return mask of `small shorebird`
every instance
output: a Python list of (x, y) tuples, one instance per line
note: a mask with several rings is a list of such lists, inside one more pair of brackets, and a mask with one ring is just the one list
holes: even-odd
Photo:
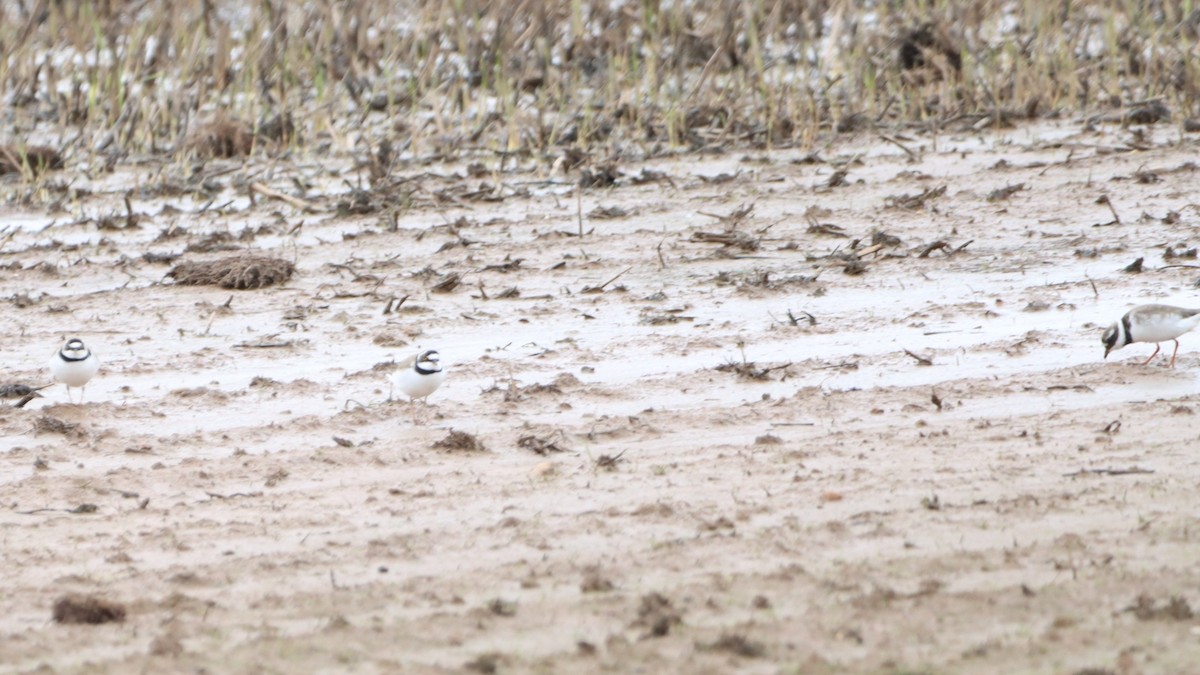
[(1160, 342), (1171, 340), (1176, 344), (1170, 362), (1170, 367), (1174, 367), (1179, 345), (1177, 338), (1195, 328), (1200, 322), (1200, 309), (1191, 309), (1159, 304), (1148, 304), (1135, 307), (1106, 330), (1101, 338), (1105, 348), (1105, 359), (1109, 353), (1134, 342), (1156, 343), (1156, 349), (1142, 365), (1148, 364), (1160, 351)]
[(66, 385), (69, 399), (71, 387), (81, 387), (81, 394), (80, 403), (82, 403), (86, 385), (98, 371), (100, 366), (98, 358), (84, 345), (83, 341), (77, 338), (71, 338), (55, 353), (51, 360), (50, 365), (51, 374), (55, 380)]
[(393, 379), (394, 386), (410, 398), (410, 400), (421, 399), (427, 403), (427, 398), (439, 388), (446, 378), (446, 372), (440, 361), (440, 354), (435, 350), (427, 350), (422, 352), (414, 359), (402, 362), (403, 369), (396, 373)]

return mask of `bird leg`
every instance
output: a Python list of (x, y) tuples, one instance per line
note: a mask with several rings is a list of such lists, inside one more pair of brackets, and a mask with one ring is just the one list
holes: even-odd
[(1160, 349), (1160, 345), (1156, 342), (1156, 348), (1155, 350), (1146, 361), (1144, 361), (1141, 365), (1145, 366), (1159, 353)]
[(1179, 344), (1177, 339), (1172, 341), (1176, 344), (1171, 358), (1170, 365), (1171, 368), (1174, 368), (1177, 352), (1178, 352)]

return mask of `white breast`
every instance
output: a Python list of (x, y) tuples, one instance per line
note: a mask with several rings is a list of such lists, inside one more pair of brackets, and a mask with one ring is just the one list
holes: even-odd
[(93, 354), (83, 361), (65, 361), (56, 353), (52, 359), (50, 366), (52, 375), (56, 381), (65, 384), (69, 387), (83, 387), (99, 371), (99, 359)]
[(429, 374), (420, 374), (410, 367), (398, 372), (394, 380), (395, 387), (411, 398), (424, 398), (430, 395), (439, 388), (446, 378), (446, 373), (445, 369)]

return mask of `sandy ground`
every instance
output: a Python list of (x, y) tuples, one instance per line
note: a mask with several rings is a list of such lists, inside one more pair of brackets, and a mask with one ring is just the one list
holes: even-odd
[[(1133, 345), (1103, 361), (1099, 333), (1131, 305), (1152, 300), (1196, 306), (1196, 139), (1173, 130), (1087, 129), (1076, 119), (998, 132), (855, 138), (821, 150), (736, 153), (622, 164), (616, 187), (573, 192), (574, 176), (549, 173), (546, 163), (470, 178), (462, 165), (403, 169), (404, 212), (337, 213), (355, 176), (350, 164), (209, 164), (211, 193), (168, 194), (165, 168), (150, 163), (110, 176), (75, 175), (59, 209), (4, 210), (0, 273), (9, 303), (2, 331), (5, 380), (46, 384), (48, 359), (64, 336), (82, 336), (105, 364), (78, 405), (57, 385), (22, 408), (0, 408), (4, 592), (0, 597), (0, 673), (595, 672), (630, 673), (1186, 673), (1200, 660), (1200, 519), (1197, 515), (1200, 336), (1184, 336), (1177, 368), (1141, 363), (1153, 346)], [(284, 285), (247, 291), (173, 285), (146, 252), (212, 260), (214, 244), (294, 259), (298, 273)], [(451, 375), (426, 407), (388, 398), (396, 361), (430, 346), (441, 350)], [(54, 601), (69, 593), (92, 594), (125, 607), (125, 621), (90, 626), (52, 622)], [(248, 178), (310, 202), (313, 210), (246, 194)], [(483, 451), (437, 447), (452, 429), (474, 435)], [(140, 221), (129, 228), (120, 198), (130, 187)], [(462, 279), (449, 293), (429, 291), (450, 272)], [(945, 186), (945, 193), (911, 205), (904, 197)]]

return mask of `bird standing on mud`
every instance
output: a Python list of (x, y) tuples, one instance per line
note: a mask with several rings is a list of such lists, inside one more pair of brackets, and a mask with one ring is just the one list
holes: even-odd
[(77, 387), (81, 388), (80, 402), (82, 403), (85, 386), (99, 370), (99, 360), (84, 344), (82, 340), (75, 338), (71, 338), (55, 353), (50, 362), (50, 368), (53, 378), (67, 386), (69, 401), (71, 387)]
[(1156, 344), (1156, 349), (1142, 365), (1148, 364), (1160, 351), (1160, 342), (1171, 340), (1176, 344), (1169, 364), (1173, 369), (1179, 346), (1177, 338), (1195, 328), (1200, 322), (1200, 309), (1191, 309), (1159, 304), (1146, 304), (1133, 308), (1104, 332), (1101, 340), (1105, 346), (1105, 359), (1109, 353), (1134, 342), (1152, 342)]
[(436, 350), (427, 350), (422, 352), (413, 360), (402, 363), (403, 369), (396, 374), (393, 380), (393, 385), (412, 400), (419, 399), (427, 401), (428, 396), (438, 389), (446, 377), (446, 372), (441, 364), (440, 355)]

